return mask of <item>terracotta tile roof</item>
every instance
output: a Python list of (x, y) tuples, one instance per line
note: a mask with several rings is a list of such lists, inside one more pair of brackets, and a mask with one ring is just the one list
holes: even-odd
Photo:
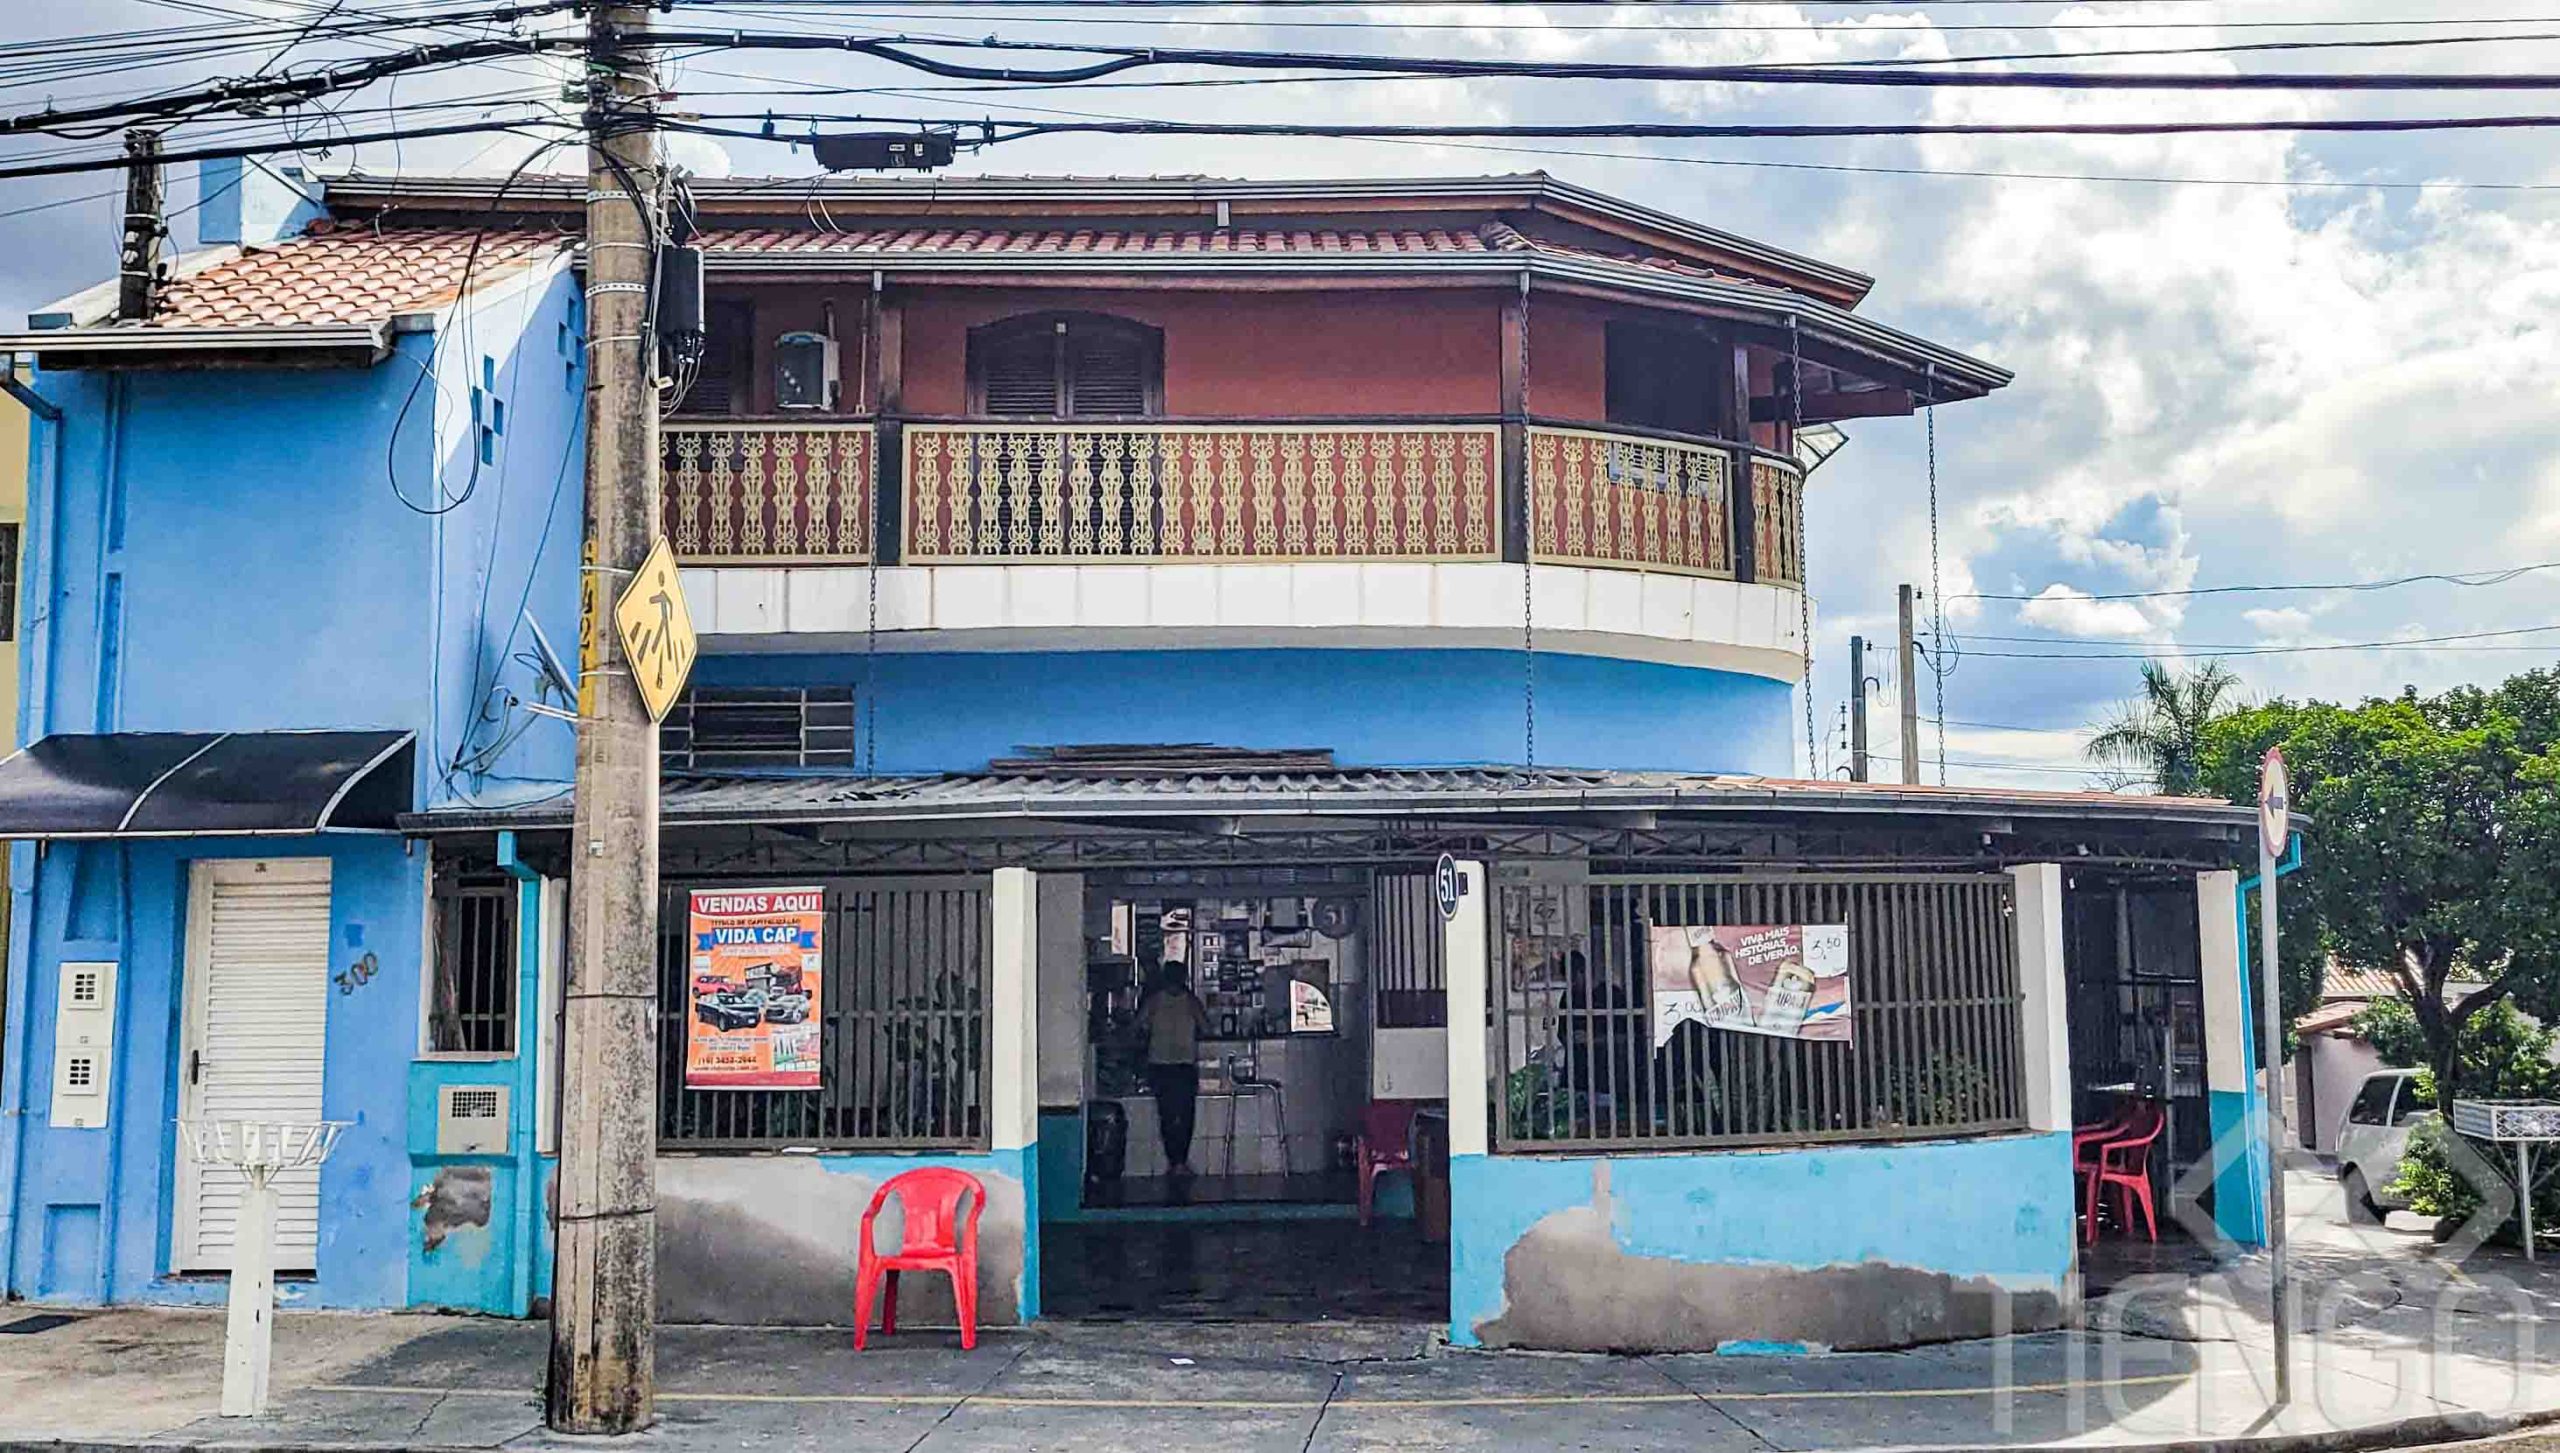
[(275, 326), (382, 322), (398, 314), (430, 310), (454, 300), (469, 268), (473, 285), (508, 274), (557, 249), (562, 239), (551, 233), (491, 232), (482, 237), (476, 261), (472, 256), (473, 232), (456, 229), (416, 228), (334, 232), (264, 245), (172, 280), (152, 326)]
[(705, 249), (714, 253), (825, 256), (889, 252), (1000, 256), (1023, 255), (1175, 255), (1276, 254), (1321, 256), (1485, 253), (1495, 249), (1475, 231), (1446, 229), (1231, 228), (1223, 230), (1080, 228), (1022, 228), (957, 226), (866, 228), (833, 231), (763, 228), (706, 228), (697, 239)]
[[(2333, 963), (2326, 970), (2322, 990), (2323, 1001), (2355, 1000), (2359, 1001), (2396, 996), (2401, 992), (2397, 980), (2388, 972), (2378, 969), (2359, 969)], [(2457, 999), (2482, 987), (2484, 981), (2448, 980), (2445, 989), (2447, 999)]]

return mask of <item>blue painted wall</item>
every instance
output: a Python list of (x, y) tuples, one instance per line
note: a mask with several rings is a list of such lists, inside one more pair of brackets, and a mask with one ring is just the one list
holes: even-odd
[[(1087, 742), (1200, 742), (1266, 748), (1329, 747), (1349, 766), (1422, 766), (1519, 762), (1523, 755), (1524, 655), (1490, 650), (1265, 649), (1245, 650), (809, 655), (733, 654), (702, 659), (695, 680), (727, 685), (876, 684), (877, 762), (883, 773), (971, 771), (1029, 745)], [(1729, 672), (1560, 654), (1535, 659), (1538, 760), (1547, 765), (1784, 774), (1792, 770), (1789, 684)]]
[[(224, 1294), (220, 1281), (171, 1280), (171, 1217), (176, 1175), (187, 863), (198, 858), (325, 855), (332, 861), (332, 952), (340, 965), (371, 952), (377, 976), (350, 992), (328, 991), (323, 1114), (349, 1123), (322, 1172), (317, 1279), (286, 1289), (297, 1304), (333, 1307), (399, 1307), (406, 1298), (407, 1086), (381, 1069), (417, 1054), (423, 857), (395, 837), (332, 837), (54, 845), (17, 895), (37, 951), (24, 969), (36, 1033), (13, 1033), (5, 1110), (20, 1128), (13, 1154), (18, 1190), (7, 1245), (11, 1293), (61, 1302), (212, 1302)], [(105, 958), (121, 963), (110, 1124), (96, 1129), (52, 1129), (47, 1123), (52, 1069), (51, 1020), (61, 962)]]
[[(371, 369), (50, 373), (34, 383), (66, 416), (34, 444), (23, 639), (21, 739), (61, 732), (382, 728), (417, 732), (415, 800), (422, 805), (552, 795), (571, 776), (571, 732), (514, 704), (537, 695), (519, 615), (528, 609), (574, 650), (579, 527), (580, 297), (566, 268), (554, 265), (493, 285)], [(0, 1118), (0, 1231), (10, 1293), (77, 1302), (218, 1300), (221, 1283), (168, 1280), (188, 860), (210, 856), (329, 856), (333, 862), (333, 946), (344, 959), (370, 950), (380, 970), (361, 990), (330, 1002), (325, 1113), (353, 1122), (324, 1172), (318, 1278), (290, 1294), (316, 1306), (397, 1307), (418, 1296), (489, 1306), (488, 1264), (464, 1274), (471, 1247), (412, 1263), (412, 1085), (395, 1067), (419, 1059), (425, 857), (394, 838), (329, 835), (318, 838), (176, 840), (13, 849), (13, 957)], [(112, 1124), (101, 1130), (49, 1130), (52, 1023), (59, 964), (94, 957), (122, 965)], [(438, 1065), (432, 1079), (501, 1071)]]
[[(1993, 1281), (2006, 1291), (2066, 1295), (2074, 1266), (2073, 1184), (2067, 1133), (1895, 1145), (1606, 1158), (1607, 1239), (1618, 1253), (1677, 1266), (1766, 1267), (1810, 1271), (1839, 1267), (1879, 1266)], [(1451, 1339), (1476, 1346), (1484, 1329), (1509, 1311), (1506, 1278), (1511, 1251), (1543, 1223), (1595, 1207), (1599, 1157), (1473, 1156), (1452, 1159)], [(1795, 1340), (1784, 1306), (1760, 1309), (1774, 1321), (1749, 1335)], [(1640, 1327), (1620, 1346), (1642, 1346)]]

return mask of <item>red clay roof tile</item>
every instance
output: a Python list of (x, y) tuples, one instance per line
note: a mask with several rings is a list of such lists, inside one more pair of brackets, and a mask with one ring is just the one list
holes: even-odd
[(553, 233), (491, 232), (482, 235), (475, 259), (472, 231), (414, 228), (333, 232), (263, 245), (171, 281), (152, 326), (286, 326), (384, 322), (399, 314), (429, 310), (453, 301), (468, 280), (473, 286), (512, 273), (557, 249), (564, 239)]

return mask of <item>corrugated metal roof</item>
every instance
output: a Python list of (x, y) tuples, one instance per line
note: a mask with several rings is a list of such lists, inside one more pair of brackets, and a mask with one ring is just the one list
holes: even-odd
[[(989, 773), (934, 776), (772, 775), (689, 775), (668, 777), (661, 794), (661, 820), (672, 826), (1041, 818), (1296, 816), (1429, 817), (1645, 812), (1709, 815), (1756, 812), (1954, 815), (2155, 822), (2237, 828), (2255, 823), (2254, 808), (2205, 799), (2080, 792), (1950, 788), (1637, 771), (1460, 767), (1286, 772), (1072, 775)], [(415, 816), (406, 824), (417, 830), (562, 826), (571, 820), (566, 795), (530, 806), (501, 810), (447, 809)]]

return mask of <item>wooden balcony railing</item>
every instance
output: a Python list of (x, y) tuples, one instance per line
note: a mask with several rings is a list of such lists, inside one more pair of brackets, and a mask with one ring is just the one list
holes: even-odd
[(1533, 558), (1541, 562), (1626, 567), (1730, 578), (1735, 567), (1728, 516), (1733, 455), (1725, 448), (1563, 427), (1532, 426), (1526, 431)]
[(924, 563), (1034, 558), (1078, 561), (1498, 559), (1499, 430), (1493, 425), (918, 424), (905, 425), (905, 560)]
[(1751, 475), (1757, 580), (1800, 587), (1804, 581), (1802, 522), (1803, 472), (1796, 465), (1765, 456), (1751, 458)]
[[(1521, 426), (1519, 477), (1506, 510), (1504, 428), (1495, 422), (1051, 423), (919, 421), (902, 423), (884, 461), (872, 421), (676, 420), (664, 425), (665, 530), (687, 564), (865, 563), (873, 558), (875, 500), (892, 509), (886, 563), (1222, 561), (1520, 561), (1802, 584), (1802, 472), (1791, 460), (1717, 441), (1542, 421)], [(1526, 519), (1526, 539), (1506, 538), (1505, 517)]]
[(679, 557), (688, 563), (860, 563), (871, 558), (873, 500), (876, 490), (874, 428), (869, 423), (675, 422), (663, 425), (664, 527)]

